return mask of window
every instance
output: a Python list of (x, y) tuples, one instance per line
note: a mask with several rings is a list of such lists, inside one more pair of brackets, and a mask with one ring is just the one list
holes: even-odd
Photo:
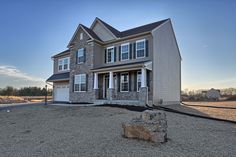
[(122, 73), (121, 76), (121, 92), (128, 92), (129, 90), (129, 74), (127, 73)]
[(58, 71), (70, 70), (69, 69), (69, 57), (65, 58), (63, 58), (58, 60)]
[(145, 45), (146, 47), (145, 43), (145, 39), (137, 41), (136, 42), (136, 58), (141, 58), (145, 57)]
[(81, 92), (86, 91), (86, 74), (78, 74), (80, 75), (75, 75), (74, 78), (74, 91), (77, 92)]
[(115, 62), (114, 61), (114, 46), (110, 47), (108, 47), (107, 50), (107, 63)]
[(78, 58), (77, 63), (84, 63), (85, 58), (84, 57), (84, 48), (82, 48), (78, 50), (77, 55)]
[(137, 74), (137, 91), (139, 92), (141, 85), (141, 71), (138, 71)]
[(83, 40), (83, 33), (80, 33), (80, 40)]
[(127, 44), (122, 44), (121, 47), (121, 61), (128, 60), (129, 58), (129, 43), (125, 43)]

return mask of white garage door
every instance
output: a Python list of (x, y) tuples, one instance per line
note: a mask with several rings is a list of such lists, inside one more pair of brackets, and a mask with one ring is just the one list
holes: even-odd
[(63, 84), (65, 85), (56, 85), (54, 88), (54, 101), (59, 101), (68, 102), (69, 100), (69, 85), (67, 84)]

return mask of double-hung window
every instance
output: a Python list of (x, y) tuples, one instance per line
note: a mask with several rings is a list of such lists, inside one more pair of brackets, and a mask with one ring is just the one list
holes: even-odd
[(82, 48), (78, 50), (77, 53), (77, 58), (78, 56), (77, 63), (79, 64), (80, 63), (84, 63), (85, 58), (84, 55), (84, 50), (85, 52), (84, 48)]
[(145, 39), (140, 40), (136, 41), (136, 58), (141, 58), (145, 57), (146, 53), (145, 55), (146, 52), (145, 51), (146, 46), (145, 43)]
[(77, 92), (81, 92), (86, 91), (86, 74), (78, 74), (80, 75), (75, 75), (74, 78), (74, 91)]
[(129, 49), (129, 43), (125, 43), (127, 44), (122, 44), (121, 47), (121, 61), (128, 60), (129, 58), (129, 52), (130, 54)]
[(138, 71), (137, 74), (137, 91), (139, 92), (141, 85), (141, 71)]
[(110, 47), (108, 47), (107, 50), (107, 57), (106, 55), (107, 59), (107, 63), (111, 63), (114, 62), (114, 56), (115, 58), (114, 54), (115, 56), (114, 51), (114, 46)]
[(121, 76), (121, 92), (128, 92), (129, 90), (129, 74), (127, 73), (122, 73)]
[(70, 60), (69, 62), (69, 57), (64, 58), (60, 59), (58, 61), (58, 71), (62, 71), (69, 70), (69, 64)]

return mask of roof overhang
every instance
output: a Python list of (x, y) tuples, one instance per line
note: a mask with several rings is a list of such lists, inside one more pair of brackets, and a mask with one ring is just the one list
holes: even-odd
[(107, 73), (111, 71), (114, 72), (129, 71), (136, 70), (140, 70), (141, 68), (145, 68), (149, 70), (152, 70), (152, 61), (145, 61), (141, 62), (138, 62), (130, 63), (119, 65), (109, 66), (93, 69), (90, 70), (93, 72), (95, 72), (100, 74), (103, 73)]
[(46, 82), (58, 82), (65, 81), (69, 81), (70, 76), (70, 72), (65, 72), (67, 73), (62, 73), (54, 74), (47, 79)]

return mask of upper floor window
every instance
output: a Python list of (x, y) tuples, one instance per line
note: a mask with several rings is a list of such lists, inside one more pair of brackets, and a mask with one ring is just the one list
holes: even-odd
[(137, 91), (139, 91), (141, 86), (141, 71), (137, 71)]
[(86, 74), (78, 74), (80, 75), (75, 75), (74, 78), (74, 91), (77, 92), (81, 92), (86, 91)]
[(85, 61), (85, 49), (83, 48), (82, 48), (77, 51), (77, 55), (78, 59), (77, 57), (77, 63), (84, 63)]
[(106, 55), (107, 59), (107, 63), (111, 63), (114, 62), (115, 56), (114, 50), (114, 46), (110, 47), (108, 47), (107, 50), (107, 57)]
[(80, 40), (83, 40), (83, 33), (80, 33)]
[(65, 58), (59, 59), (58, 62), (58, 71), (70, 70), (69, 69), (69, 61), (70, 63), (69, 57), (67, 57)]
[(120, 87), (121, 91), (122, 92), (128, 92), (129, 90), (129, 74), (127, 73), (122, 73), (121, 76), (121, 89)]
[(145, 39), (140, 40), (136, 41), (136, 58), (142, 58), (146, 56), (145, 52), (146, 53), (145, 51), (146, 47), (145, 43)]
[(130, 54), (129, 49), (129, 43), (125, 43), (127, 44), (122, 44), (121, 47), (121, 61), (128, 60), (129, 58), (129, 52)]

